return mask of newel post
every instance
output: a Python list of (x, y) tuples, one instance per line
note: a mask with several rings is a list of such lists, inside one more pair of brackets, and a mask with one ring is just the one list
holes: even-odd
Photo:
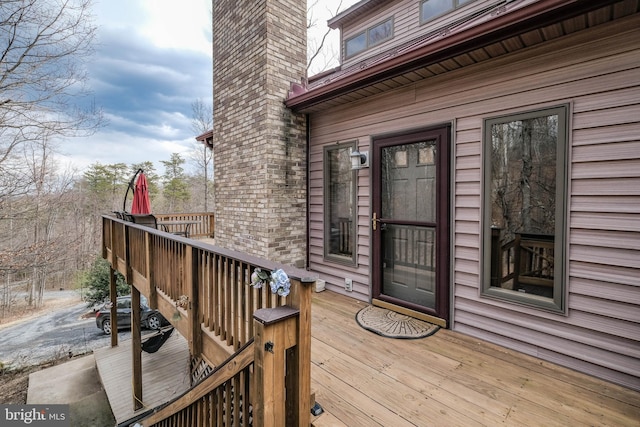
[(198, 259), (199, 252), (193, 247), (188, 246), (185, 255), (185, 281), (188, 285), (189, 301), (187, 308), (189, 323), (188, 339), (189, 347), (192, 356), (199, 356), (202, 352), (202, 341), (201, 320), (199, 295), (199, 257)]
[(134, 411), (143, 408), (142, 368), (141, 330), (141, 311), (140, 307), (141, 301), (140, 292), (135, 286), (131, 286), (131, 338), (132, 342), (131, 346), (132, 350), (132, 382), (133, 404)]
[(312, 291), (316, 279), (299, 280), (291, 278), (291, 292), (290, 296), (291, 306), (299, 310), (297, 334), (297, 345), (288, 350), (287, 365), (287, 390), (291, 390), (287, 403), (287, 416), (293, 426), (310, 426), (310, 412), (314, 402), (311, 401), (311, 317)]
[(109, 265), (110, 283), (110, 301), (111, 305), (110, 310), (110, 314), (111, 330), (110, 337), (111, 347), (115, 347), (118, 346), (118, 332), (117, 309), (117, 291), (116, 270), (114, 270), (112, 265)]
[(253, 407), (254, 425), (260, 427), (277, 427), (298, 425), (288, 415), (289, 399), (295, 399), (296, 390), (286, 389), (286, 380), (288, 360), (287, 355), (289, 350), (297, 345), (299, 310), (288, 306), (260, 309), (254, 313), (254, 347), (255, 351), (254, 368), (254, 390)]

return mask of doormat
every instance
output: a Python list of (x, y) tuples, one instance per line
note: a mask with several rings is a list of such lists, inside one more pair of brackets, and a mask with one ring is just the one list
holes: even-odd
[(427, 337), (437, 332), (441, 327), (400, 313), (386, 309), (369, 305), (360, 310), (356, 315), (356, 320), (359, 325), (365, 329), (385, 337), (404, 339), (415, 339)]

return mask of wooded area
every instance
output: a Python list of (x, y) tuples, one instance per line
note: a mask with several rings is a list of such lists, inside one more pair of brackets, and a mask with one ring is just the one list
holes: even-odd
[[(45, 289), (73, 288), (79, 286), (81, 277), (100, 254), (101, 234), (101, 214), (122, 209), (129, 182), (138, 168), (144, 169), (149, 183), (152, 211), (158, 213), (183, 212), (198, 212), (204, 210), (204, 182), (202, 174), (188, 174), (184, 169), (185, 160), (177, 153), (164, 163), (165, 171), (162, 175), (157, 174), (151, 162), (127, 165), (123, 163), (104, 165), (97, 163), (92, 165), (81, 175), (59, 169), (47, 144), (32, 143), (23, 145), (20, 158), (23, 173), (3, 177), (3, 190), (0, 194), (0, 312), (0, 319), (10, 315), (16, 306), (40, 307)], [(126, 201), (126, 210), (130, 210), (132, 195), (131, 191)], [(214, 205), (209, 201), (210, 208)]]

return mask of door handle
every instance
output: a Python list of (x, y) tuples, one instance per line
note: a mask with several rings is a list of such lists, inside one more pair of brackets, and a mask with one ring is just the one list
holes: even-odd
[(377, 229), (377, 223), (380, 222), (377, 218), (377, 216), (376, 212), (373, 213), (372, 222), (372, 227), (375, 232)]

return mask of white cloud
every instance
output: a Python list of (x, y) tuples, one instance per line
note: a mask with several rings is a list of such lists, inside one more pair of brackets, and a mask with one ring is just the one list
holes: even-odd
[[(211, 0), (97, 0), (94, 11), (98, 28), (98, 44), (95, 60), (87, 64), (97, 105), (103, 108), (109, 124), (91, 137), (64, 141), (60, 146), (64, 153), (62, 162), (83, 169), (96, 162), (103, 164), (122, 163), (130, 164), (152, 161), (158, 170), (162, 170), (161, 160), (169, 160), (172, 153), (186, 153), (195, 143), (190, 121), (191, 103), (200, 97), (205, 103), (211, 103), (212, 91)], [(340, 0), (318, 0), (316, 18), (317, 30), (313, 34), (324, 34), (326, 23), (335, 11)], [(343, 0), (341, 11), (355, 4), (358, 0)], [(336, 51), (339, 31), (333, 30), (332, 42)], [(337, 65), (338, 56), (330, 53), (334, 61), (333, 66)]]
[(148, 161), (153, 162), (158, 172), (163, 173), (161, 161), (168, 161), (173, 153), (180, 153), (185, 159), (193, 144), (193, 138), (182, 139), (158, 138), (137, 136), (115, 131), (117, 132), (102, 132), (91, 138), (79, 140), (69, 140), (61, 144), (59, 148), (62, 154), (58, 156), (63, 165), (71, 165), (74, 169), (83, 170), (95, 163), (106, 164), (124, 163), (128, 165)]
[(165, 0), (141, 0), (141, 6), (144, 11), (145, 19), (140, 30), (155, 46), (161, 48), (194, 50), (210, 55), (212, 54), (211, 39), (211, 0), (189, 0), (185, 1)]

